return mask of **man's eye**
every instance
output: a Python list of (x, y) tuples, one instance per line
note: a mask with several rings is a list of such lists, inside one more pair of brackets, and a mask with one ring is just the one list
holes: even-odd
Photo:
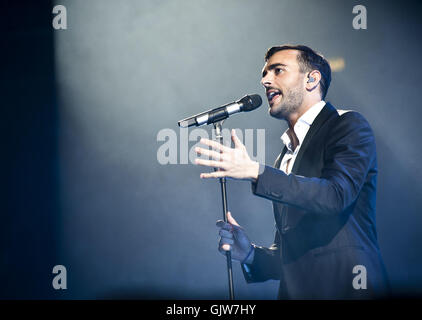
[(276, 75), (281, 73), (283, 70), (280, 68), (275, 68), (274, 70)]

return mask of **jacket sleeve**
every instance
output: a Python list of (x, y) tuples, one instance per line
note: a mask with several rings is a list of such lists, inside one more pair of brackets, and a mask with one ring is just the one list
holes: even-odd
[(254, 245), (255, 248), (254, 257), (252, 264), (241, 264), (242, 270), (245, 278), (248, 283), (255, 282), (260, 282), (272, 279), (276, 280), (280, 280), (280, 251), (279, 247), (280, 243), (280, 238), (277, 230), (275, 236), (274, 244), (268, 248), (258, 246)]
[(371, 166), (376, 167), (376, 155), (374, 135), (368, 123), (363, 116), (356, 112), (348, 112), (340, 116), (336, 125), (331, 129), (325, 149), (324, 163), (320, 177), (305, 177), (293, 174), (286, 175), (283, 171), (267, 166), (261, 166), (257, 181), (251, 185), (254, 194), (276, 202), (280, 202), (304, 210), (309, 214), (326, 215), (335, 215), (341, 213), (356, 200)]

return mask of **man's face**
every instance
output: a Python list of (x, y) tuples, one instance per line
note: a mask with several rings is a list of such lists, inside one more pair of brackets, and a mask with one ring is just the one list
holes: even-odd
[(298, 50), (281, 50), (272, 55), (266, 63), (262, 71), (262, 78), (261, 82), (265, 88), (270, 108), (269, 111), (270, 115), (276, 118), (283, 119), (287, 119), (290, 114), (297, 112), (302, 103), (305, 91), (304, 82), (304, 78), (305, 74), (300, 72), (300, 68), (297, 59)]

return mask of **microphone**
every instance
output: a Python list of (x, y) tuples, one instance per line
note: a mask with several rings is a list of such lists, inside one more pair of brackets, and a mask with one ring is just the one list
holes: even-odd
[(252, 95), (247, 95), (237, 101), (229, 103), (220, 107), (206, 111), (179, 121), (178, 122), (179, 127), (186, 128), (194, 125), (196, 126), (200, 126), (204, 124), (211, 124), (222, 120), (227, 118), (231, 115), (235, 113), (242, 112), (248, 112), (254, 110), (259, 107), (262, 103), (262, 98), (257, 93)]

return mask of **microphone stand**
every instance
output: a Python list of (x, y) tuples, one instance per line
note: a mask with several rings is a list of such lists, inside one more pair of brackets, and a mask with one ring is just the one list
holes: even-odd
[[(232, 266), (231, 251), (226, 251), (227, 268), (228, 274), (229, 294), (230, 300), (234, 300), (234, 292), (233, 277)], [(219, 178), (221, 189), (222, 200), (223, 210), (223, 218), (224, 222), (227, 222), (227, 218), (226, 215), (228, 210), (227, 205), (227, 198), (226, 181), (226, 177)], [(221, 120), (213, 123), (216, 133), (216, 140), (221, 144), (223, 144), (222, 125), (225, 120)]]

